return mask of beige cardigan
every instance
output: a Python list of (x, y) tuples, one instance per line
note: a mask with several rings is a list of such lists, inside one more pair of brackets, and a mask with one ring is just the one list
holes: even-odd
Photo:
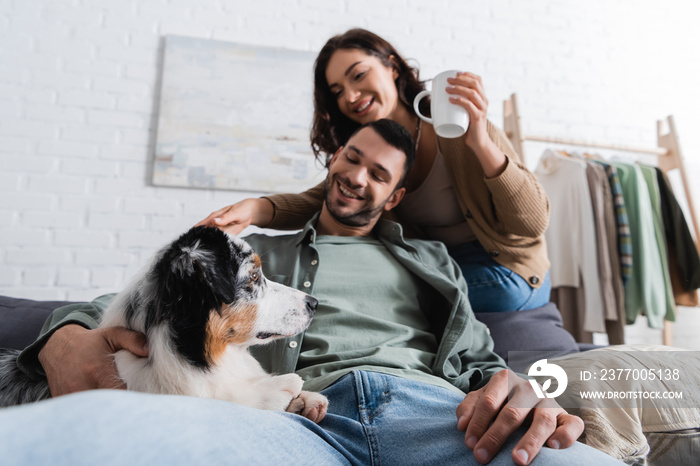
[[(450, 172), (455, 193), (465, 218), (480, 243), (496, 262), (512, 270), (525, 279), (533, 288), (539, 288), (550, 265), (548, 260), (544, 236), (549, 220), (549, 201), (543, 188), (535, 177), (522, 163), (503, 131), (488, 121), (487, 129), (490, 137), (508, 158), (505, 170), (495, 178), (486, 179), (477, 157), (461, 138), (451, 139), (438, 138), (438, 144)], [(299, 229), (322, 207), (323, 183), (300, 194), (279, 194), (264, 197), (274, 205), (273, 219), (267, 227), (275, 229)], [(405, 223), (399, 216), (398, 220), (406, 229), (407, 236), (424, 237), (418, 228)]]

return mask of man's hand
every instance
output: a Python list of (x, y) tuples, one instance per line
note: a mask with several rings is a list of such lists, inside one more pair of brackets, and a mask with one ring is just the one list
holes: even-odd
[(262, 227), (267, 226), (271, 221), (274, 214), (274, 208), (271, 202), (264, 198), (252, 199), (253, 198), (244, 200), (211, 213), (208, 217), (199, 222), (194, 226), (205, 226), (214, 227), (233, 235), (238, 235), (246, 228), (251, 225)]
[(512, 457), (515, 463), (521, 465), (528, 465), (546, 442), (549, 447), (557, 449), (570, 447), (583, 432), (584, 424), (579, 417), (568, 414), (552, 398), (538, 399), (528, 382), (509, 370), (504, 370), (493, 375), (488, 383), (480, 389), (469, 393), (457, 409), (458, 429), (465, 432), (465, 443), (474, 453), (476, 460), (482, 463), (488, 463), (501, 448), (508, 437), (523, 424), (526, 419), (531, 419), (531, 425), (512, 451)]
[(67, 325), (55, 331), (37, 356), (46, 374), (50, 391), (53, 397), (84, 390), (100, 388), (127, 388), (119, 377), (112, 355), (122, 349), (127, 350), (138, 356), (144, 357), (148, 355), (146, 340), (144, 335), (121, 327), (103, 328), (88, 330), (79, 325)]

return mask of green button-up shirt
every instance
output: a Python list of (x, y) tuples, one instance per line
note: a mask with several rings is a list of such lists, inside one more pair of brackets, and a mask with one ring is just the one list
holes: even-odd
[[(430, 309), (423, 309), (439, 344), (432, 369), (433, 375), (440, 377), (465, 393), (484, 384), (492, 374), (506, 368), (504, 361), (493, 352), (493, 343), (486, 326), (475, 319), (467, 297), (467, 286), (456, 263), (452, 260), (443, 244), (435, 241), (409, 240), (403, 238), (401, 225), (387, 220), (380, 220), (373, 232), (392, 255), (408, 270), (427, 283), (430, 290)], [(262, 258), (263, 270), (268, 278), (313, 295), (319, 258), (314, 243), (316, 234), (315, 227), (317, 215), (299, 233), (283, 236), (251, 235), (245, 238)], [(254, 355), (268, 371), (278, 373), (287, 373), (295, 371), (301, 348), (303, 333), (293, 337), (250, 349)], [(362, 283), (357, 283), (358, 294), (362, 292)]]

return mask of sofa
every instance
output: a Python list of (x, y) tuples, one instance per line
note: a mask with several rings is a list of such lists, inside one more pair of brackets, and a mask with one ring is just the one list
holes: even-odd
[[(486, 324), (495, 343), (494, 351), (505, 360), (509, 360), (509, 352), (529, 350), (547, 353), (548, 357), (557, 357), (593, 348), (593, 345), (577, 343), (569, 333), (563, 329), (561, 317), (558, 310), (554, 304), (550, 303), (542, 307), (525, 312), (485, 313), (477, 313), (476, 318)], [(58, 307), (73, 303), (69, 301), (40, 301), (0, 296), (0, 348), (23, 349), (33, 342), (39, 334), (43, 324), (51, 312)], [(522, 371), (527, 368), (519, 359), (512, 368), (517, 371)]]
[[(596, 410), (586, 413), (576, 413), (583, 417), (587, 427), (585, 442), (622, 459), (629, 464), (650, 465), (674, 465), (696, 464), (700, 454), (700, 405), (692, 410), (678, 410), (679, 412), (663, 413), (663, 423), (659, 424), (659, 415), (642, 402), (636, 407), (624, 410), (623, 417), (610, 415), (614, 410)], [(590, 367), (609, 356), (616, 350), (627, 350), (625, 347), (598, 348), (587, 344), (578, 344), (569, 333), (564, 330), (559, 312), (555, 305), (551, 303), (540, 308), (524, 312), (479, 313), (475, 316), (488, 327), (495, 344), (495, 351), (508, 362), (511, 368), (518, 372), (526, 372), (529, 365), (545, 353), (553, 361), (572, 370)], [(36, 339), (48, 315), (56, 308), (71, 303), (66, 301), (38, 301), (0, 296), (0, 348), (23, 349)], [(696, 369), (686, 381), (686, 385), (700, 387), (700, 360)], [(509, 352), (516, 351), (522, 354), (523, 350), (533, 350), (532, 358), (510, 358)], [(640, 349), (657, 350), (661, 348), (649, 347)], [(653, 422), (653, 428), (646, 427)], [(641, 348), (628, 348), (635, 351)]]
[(40, 301), (0, 296), (0, 348), (15, 349), (23, 349), (36, 340), (44, 323), (51, 312), (58, 307), (72, 303), (68, 301)]

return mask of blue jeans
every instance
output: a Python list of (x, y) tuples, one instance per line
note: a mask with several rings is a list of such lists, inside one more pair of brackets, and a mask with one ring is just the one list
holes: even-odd
[[(154, 395), (114, 390), (100, 390), (65, 396), (31, 405), (0, 410), (0, 456), (3, 465), (48, 464), (60, 465), (162, 464), (175, 465), (215, 464), (266, 465), (270, 464), (313, 465), (374, 465), (478, 464), (464, 442), (464, 434), (457, 430), (456, 406), (464, 399), (462, 395), (440, 387), (373, 372), (353, 371), (322, 392), (330, 399), (329, 412), (319, 426), (294, 414), (258, 410), (222, 401), (168, 395)], [(543, 448), (531, 464), (537, 465), (588, 465), (623, 464), (603, 453), (577, 442), (572, 448), (560, 450)], [(489, 465), (512, 464), (511, 451), (522, 432), (517, 432)]]
[(543, 306), (550, 301), (551, 283), (549, 272), (547, 272), (540, 287), (535, 289), (522, 277), (508, 268), (497, 263), (485, 250), (477, 240), (449, 249), (449, 253), (458, 264), (468, 285), (469, 300), (474, 312), (500, 312), (528, 310)]

